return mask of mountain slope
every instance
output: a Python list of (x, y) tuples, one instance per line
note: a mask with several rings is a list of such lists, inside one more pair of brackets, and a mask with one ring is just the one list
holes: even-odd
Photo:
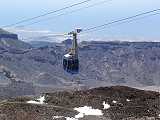
[[(125, 85), (133, 87), (143, 87), (145, 88), (149, 86), (159, 86), (160, 84), (159, 78), (160, 78), (160, 42), (98, 42), (94, 41), (90, 42), (81, 42), (79, 46), (80, 71), (78, 75), (73, 75), (66, 73), (63, 69), (62, 63), (63, 55), (67, 53), (70, 45), (71, 44), (70, 40), (65, 41), (61, 43), (48, 43), (43, 46), (41, 42), (35, 43), (35, 41), (33, 46), (38, 44), (41, 47), (33, 47), (30, 49), (28, 48), (32, 45), (23, 42), (19, 40), (15, 40), (15, 45), (6, 46), (1, 44), (2, 42), (0, 39), (0, 72), (4, 68), (11, 72), (10, 73), (15, 75), (16, 81), (21, 81), (26, 83), (30, 83), (35, 87), (33, 93), (39, 93), (44, 91), (48, 91), (70, 89), (78, 88), (81, 89), (85, 89), (93, 87), (105, 86), (118, 85)], [(0, 73), (1, 80), (0, 85), (7, 87), (6, 84), (10, 84), (10, 80)], [(12, 40), (3, 39), (7, 42), (12, 41)]]
[[(39, 104), (30, 104), (26, 102), (30, 100), (35, 100), (32, 98), (26, 97), (22, 97), (0, 102), (0, 116), (6, 120), (33, 120), (70, 120), (153, 120), (158, 120), (160, 113), (160, 94), (156, 92), (146, 91), (136, 89), (123, 86), (114, 86), (112, 87), (106, 87), (96, 88), (85, 91), (70, 91), (50, 93), (44, 93), (43, 95), (45, 99), (45, 103)], [(88, 107), (92, 107), (92, 111), (94, 110), (103, 112), (101, 113), (103, 114), (95, 115), (88, 112), (87, 116), (85, 111), (84, 114), (80, 116), (79, 110), (73, 108), (86, 108)]]
[(6, 48), (10, 49), (8, 48), (12, 49), (10, 48), (15, 49), (27, 49), (31, 48), (31, 44), (30, 46), (29, 44), (22, 41), (18, 40), (18, 35), (16, 34), (11, 33), (2, 29), (0, 29), (0, 47), (2, 48), (4, 48), (8, 49)]
[(13, 34), (5, 30), (0, 28), (0, 34)]

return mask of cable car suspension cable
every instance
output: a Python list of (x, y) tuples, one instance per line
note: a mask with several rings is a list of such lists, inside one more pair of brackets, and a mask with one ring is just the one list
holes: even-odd
[(37, 16), (22, 20), (15, 23), (10, 24), (3, 26), (0, 27), (2, 28), (11, 27), (19, 24), (34, 20), (35, 19), (37, 19), (51, 14), (56, 13), (60, 11), (62, 11), (73, 7), (76, 6), (86, 3), (91, 1), (93, 0), (86, 0), (84, 1), (70, 5), (71, 6), (67, 6), (56, 10), (45, 13)]
[(94, 4), (87, 6), (77, 9), (71, 11), (56, 15), (56, 16), (51, 17), (44, 19), (39, 20), (34, 22), (23, 25), (15, 26), (16, 27), (24, 27), (32, 25), (37, 24), (41, 22), (48, 21), (52, 20), (65, 15), (74, 13), (82, 10), (90, 8), (103, 4), (107, 3), (113, 0), (104, 0), (99, 2), (98, 2)]
[(83, 32), (89, 32), (92, 31), (90, 30), (95, 31), (99, 28), (100, 28), (110, 25), (121, 22), (128, 20), (133, 20), (131, 19), (135, 18), (145, 15), (153, 13), (160, 11), (160, 7), (159, 9), (157, 9), (145, 12), (132, 16), (124, 18), (118, 20), (112, 21), (111, 22), (100, 25), (94, 27), (88, 28), (83, 30)]

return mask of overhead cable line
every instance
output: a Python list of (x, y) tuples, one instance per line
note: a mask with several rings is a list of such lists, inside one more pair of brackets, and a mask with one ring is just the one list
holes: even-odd
[(73, 13), (86, 9), (97, 6), (103, 4), (107, 3), (108, 2), (113, 1), (111, 0), (104, 0), (99, 2), (98, 2), (94, 4), (84, 7), (74, 10), (60, 14), (59, 14), (55, 16), (44, 19), (41, 19), (41, 20), (30, 23), (24, 25), (16, 26), (17, 27), (24, 27), (32, 25), (45, 21), (47, 21), (55, 19), (58, 17)]
[[(118, 22), (120, 23), (111, 24), (111, 26), (108, 27), (112, 27), (112, 25), (120, 25), (127, 23), (129, 23), (139, 20), (147, 18), (153, 16), (160, 15), (160, 13), (155, 13), (153, 14), (149, 14), (151, 15), (144, 16), (137, 18), (131, 19), (126, 21)], [(84, 32), (85, 34), (97, 31), (102, 31), (107, 27), (105, 26), (100, 28), (99, 28), (95, 30)]]
[[(160, 11), (160, 9), (156, 9), (151, 11), (141, 13), (133, 16), (128, 17), (113, 21), (109, 22), (110, 23), (105, 23), (105, 24), (93, 27), (92, 28), (84, 29), (81, 34), (87, 33), (91, 32), (98, 31), (105, 28), (106, 26), (113, 25), (128, 23), (134, 21), (141, 19), (143, 19), (147, 17), (154, 16), (160, 14), (160, 13), (157, 12)], [(35, 37), (25, 38), (25, 40), (32, 39), (34, 39), (42, 37), (53, 37), (64, 36), (68, 36), (68, 34), (66, 33), (62, 34), (51, 34), (43, 36)]]
[(109, 26), (104, 26), (100, 28), (95, 29), (97, 30), (92, 30), (82, 33), (83, 34), (87, 34), (92, 32), (103, 31), (105, 29), (107, 28), (105, 27), (109, 28), (117, 25), (121, 25), (126, 23), (130, 23), (135, 21), (147, 18), (153, 16), (160, 15), (160, 13), (155, 13), (153, 14), (148, 15), (146, 16), (142, 16), (137, 18), (131, 19), (127, 19), (129, 20), (118, 22), (113, 24), (107, 25)]
[(132, 16), (124, 18), (118, 20), (112, 21), (111, 22), (100, 25), (94, 27), (88, 28), (83, 30), (83, 32), (91, 32), (95, 31), (100, 28), (106, 27), (106, 26), (121, 22), (129, 20), (133, 20), (131, 19), (135, 18), (146, 15), (152, 13), (154, 13), (160, 11), (160, 7), (159, 9), (152, 10), (147, 12), (145, 12)]
[(4, 26), (0, 26), (3, 28), (10, 27), (23, 23), (34, 20), (35, 19), (37, 19), (48, 15), (62, 11), (76, 6), (86, 3), (91, 1), (93, 0), (86, 0), (84, 1), (70, 5), (71, 6), (63, 7), (63, 8), (48, 12), (37, 16), (22, 20), (15, 23), (9, 24)]

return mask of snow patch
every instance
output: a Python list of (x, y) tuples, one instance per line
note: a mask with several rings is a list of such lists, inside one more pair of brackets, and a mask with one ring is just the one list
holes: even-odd
[(104, 101), (103, 100), (103, 104), (104, 108), (102, 109), (109, 109), (111, 106)]
[(53, 116), (53, 119), (57, 119), (62, 118), (65, 116)]
[(102, 110), (96, 109), (91, 108), (93, 107), (83, 106), (85, 107), (74, 108), (74, 110), (79, 112), (80, 113), (74, 116), (75, 117), (71, 117), (57, 116), (53, 116), (53, 119), (65, 118), (67, 120), (79, 120), (79, 118), (83, 118), (85, 116), (90, 116), (88, 115), (95, 116), (102, 116), (103, 115)]
[(38, 99), (37, 100), (42, 104), (44, 104), (45, 98), (45, 96), (42, 96)]
[(111, 102), (116, 103), (118, 102), (114, 100)]
[(41, 97), (36, 100), (38, 101), (32, 101), (34, 100), (27, 101), (27, 103), (34, 104), (44, 104), (45, 98), (45, 96), (39, 96)]
[(103, 114), (101, 110), (97, 109), (93, 109), (92, 107), (85, 106), (83, 107), (75, 108), (73, 109), (79, 112), (79, 114), (75, 116), (76, 120), (78, 118), (82, 118), (86, 115), (98, 116), (102, 116)]
[(75, 118), (65, 117), (66, 120), (79, 120)]
[(130, 102), (132, 100), (126, 99), (127, 102)]
[(67, 120), (78, 120), (78, 119), (71, 117), (58, 116), (53, 116), (53, 120), (57, 119), (64, 118)]
[(31, 101), (27, 101), (27, 103), (32, 104), (40, 104), (40, 102), (29, 100)]
[(74, 117), (76, 118), (83, 118), (85, 116), (84, 113), (79, 113), (79, 114)]

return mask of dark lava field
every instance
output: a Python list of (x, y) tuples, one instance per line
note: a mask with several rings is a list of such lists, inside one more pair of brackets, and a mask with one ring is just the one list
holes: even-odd
[[(160, 120), (160, 95), (158, 92), (138, 90), (138, 89), (122, 86), (114, 86), (112, 87), (103, 87), (91, 89), (84, 91), (65, 91), (50, 93), (44, 93), (41, 95), (44, 99), (43, 103), (38, 103), (37, 99), (39, 97), (30, 96), (11, 98), (7, 100), (1, 100), (0, 105), (0, 120)], [(77, 118), (76, 115), (81, 114), (75, 108), (83, 107), (87, 106), (95, 110), (98, 110), (102, 112), (102, 115), (88, 115), (84, 113), (81, 117)], [(37, 102), (37, 103), (27, 103), (27, 101), (32, 101), (30, 100)], [(104, 101), (107, 106), (106, 109), (104, 105)]]

